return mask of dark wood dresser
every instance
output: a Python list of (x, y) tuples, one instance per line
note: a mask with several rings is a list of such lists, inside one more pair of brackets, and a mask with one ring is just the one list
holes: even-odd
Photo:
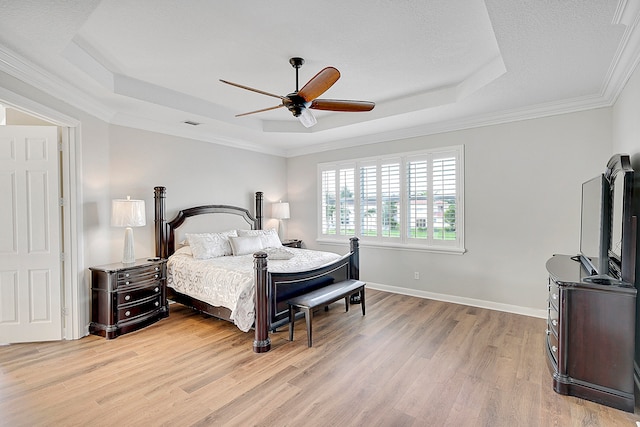
[(548, 364), (553, 376), (553, 388), (557, 393), (583, 398), (630, 412), (634, 412), (634, 346), (636, 290), (633, 285), (611, 279), (601, 281), (588, 279), (579, 261), (567, 255), (557, 255), (548, 260), (546, 266), (550, 276), (549, 285), (547, 336), (547, 346)]
[(140, 259), (132, 264), (117, 263), (90, 268), (91, 274), (92, 296), (92, 321), (89, 327), (89, 332), (110, 339), (140, 329), (168, 316), (168, 305), (166, 295), (166, 259), (153, 260)]

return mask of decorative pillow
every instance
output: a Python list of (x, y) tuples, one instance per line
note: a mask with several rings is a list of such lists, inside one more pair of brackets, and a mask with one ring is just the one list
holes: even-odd
[(275, 260), (288, 260), (295, 256), (294, 253), (281, 246), (282, 247), (275, 247), (264, 249), (268, 256), (268, 259)]
[(247, 236), (260, 236), (262, 240), (263, 244), (263, 248), (277, 247), (281, 247), (282, 245), (278, 235), (277, 230), (273, 229), (268, 229), (266, 230), (238, 230), (238, 236), (242, 237)]
[(206, 259), (223, 256), (232, 255), (232, 250), (229, 241), (229, 237), (237, 236), (236, 230), (231, 230), (220, 233), (202, 233), (194, 234), (186, 233), (185, 235), (189, 245), (191, 248), (194, 258), (199, 259)]
[(257, 252), (263, 249), (263, 246), (261, 236), (245, 236), (241, 237), (230, 237), (230, 241), (232, 250), (234, 256), (250, 254)]
[(174, 255), (182, 255), (193, 256), (193, 254), (191, 248), (187, 245), (188, 246), (183, 246), (177, 249), (173, 254)]

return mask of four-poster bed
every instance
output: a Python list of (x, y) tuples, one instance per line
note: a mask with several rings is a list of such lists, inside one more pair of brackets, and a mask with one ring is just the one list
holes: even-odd
[[(255, 337), (253, 348), (256, 353), (269, 352), (271, 344), (268, 333), (289, 322), (287, 301), (292, 298), (339, 281), (359, 278), (359, 250), (358, 239), (354, 237), (350, 242), (350, 252), (342, 256), (335, 256), (335, 260), (310, 269), (299, 271), (270, 271), (268, 267), (268, 251), (259, 251), (253, 254), (253, 281), (255, 304)], [(262, 230), (263, 208), (263, 196), (261, 192), (255, 193), (255, 217), (245, 208), (227, 205), (204, 205), (179, 210), (171, 221), (165, 221), (165, 209), (166, 187), (154, 187), (155, 215), (155, 247), (156, 257), (167, 258), (172, 256), (183, 242), (182, 237), (185, 233), (183, 228), (190, 219), (206, 219), (198, 224), (197, 231), (221, 231), (230, 227), (228, 217), (233, 217), (238, 220), (249, 230)], [(198, 298), (168, 287), (167, 292), (169, 299), (221, 319), (233, 320), (233, 311), (229, 308), (210, 304)], [(168, 271), (168, 283), (172, 281)], [(303, 249), (293, 249), (299, 251), (307, 251)]]

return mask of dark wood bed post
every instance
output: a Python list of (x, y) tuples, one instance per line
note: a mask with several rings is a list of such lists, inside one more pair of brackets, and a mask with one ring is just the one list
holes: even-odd
[(254, 256), (255, 284), (255, 337), (253, 345), (253, 349), (255, 353), (261, 353), (268, 352), (271, 347), (271, 342), (268, 333), (269, 326), (268, 311), (267, 278), (267, 254), (263, 252), (256, 252)]
[(162, 186), (158, 186), (154, 188), (155, 216), (154, 220), (155, 228), (155, 253), (157, 257), (166, 258), (167, 256), (165, 245), (164, 245), (166, 236), (165, 235), (166, 231), (165, 220), (165, 206), (166, 188)]
[(350, 264), (350, 278), (353, 279), (359, 280), (359, 239), (356, 237), (352, 237), (350, 240), (350, 251), (352, 254), (352, 261)]
[(256, 192), (255, 195), (255, 214), (257, 225), (256, 223), (257, 229), (261, 230), (263, 227), (262, 220), (263, 222), (263, 192)]

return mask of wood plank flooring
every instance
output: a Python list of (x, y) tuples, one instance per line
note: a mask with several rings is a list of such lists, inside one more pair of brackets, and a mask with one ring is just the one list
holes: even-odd
[(602, 426), (636, 426), (640, 411), (632, 414), (553, 392), (544, 352), (545, 322), (541, 319), (376, 291), (367, 289), (367, 314), (364, 318), (357, 306), (345, 314), (343, 302), (334, 303), (328, 312), (320, 311), (314, 317), (314, 347), (308, 349), (304, 321), (297, 322), (294, 342), (289, 342), (287, 327), (272, 335), (272, 351), (260, 355), (252, 352), (253, 333), (243, 333), (229, 323), (206, 317), (173, 303), (169, 317), (143, 330), (108, 341), (94, 335), (75, 341), (23, 344), (0, 347), (0, 426), (157, 426), (213, 426), (226, 425), (249, 426)]

